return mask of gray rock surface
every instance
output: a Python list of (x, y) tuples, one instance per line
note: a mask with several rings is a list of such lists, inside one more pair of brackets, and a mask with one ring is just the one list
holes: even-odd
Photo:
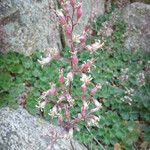
[[(50, 0), (1, 0), (0, 3), (0, 31), (1, 36), (0, 41), (0, 51), (4, 52), (7, 51), (14, 51), (21, 52), (27, 55), (30, 55), (33, 51), (38, 50), (40, 50), (45, 51), (43, 50), (51, 47), (51, 48), (55, 47), (61, 49), (60, 34), (58, 28), (56, 28), (56, 20), (55, 22), (51, 21), (52, 15), (51, 16), (51, 11), (49, 10), (48, 1)], [(91, 0), (84, 0), (83, 3), (83, 17), (79, 20), (81, 21), (76, 29), (77, 34), (82, 32), (83, 26), (87, 23), (90, 16), (91, 4)], [(94, 4), (94, 11), (98, 13), (99, 14), (103, 14), (104, 12), (104, 4), (105, 0), (97, 0)], [(52, 0), (50, 1), (57, 2), (53, 0)], [(1, 31), (2, 31), (4, 32), (2, 34)]]
[[(7, 108), (2, 108), (0, 111), (0, 150), (47, 150), (52, 141), (51, 137), (49, 135), (50, 124), (49, 123), (39, 118), (37, 118), (31, 115), (25, 110), (21, 108), (20, 108), (16, 110), (5, 107)], [(78, 150), (86, 150), (86, 148), (77, 142), (73, 140), (63, 140), (61, 139), (56, 142), (53, 148), (55, 150), (73, 150), (71, 149)], [(58, 128), (53, 126), (54, 127), (57, 132)]]
[(133, 3), (134, 2), (140, 2), (150, 4), (150, 0), (129, 0)]
[(139, 48), (143, 49), (148, 52), (150, 52), (150, 5), (142, 3), (140, 3), (136, 2), (129, 5), (124, 9), (123, 14), (123, 19), (127, 24), (127, 31), (125, 35), (125, 47), (132, 50), (135, 49)]
[(76, 28), (76, 33), (81, 33), (83, 29), (84, 25), (86, 25), (90, 17), (91, 11), (91, 10), (95, 10), (93, 11), (95, 12), (97, 16), (102, 15), (104, 14), (105, 10), (105, 0), (100, 0), (92, 1), (95, 3), (91, 3), (92, 0), (83, 0), (83, 6), (82, 4), (83, 8), (82, 6), (83, 10), (83, 14), (80, 20), (79, 24)]
[(34, 51), (38, 49), (39, 50), (43, 50), (46, 48), (53, 47), (57, 47), (58, 44), (60, 44), (59, 35), (59, 33), (56, 27), (56, 23), (51, 21), (50, 18), (51, 14), (50, 13), (48, 4), (48, 0), (1, 0), (0, 3), (0, 23), (6, 35), (5, 38), (5, 42), (4, 40), (2, 45), (0, 42), (1, 48), (0, 46), (0, 51), (15, 50), (13, 51), (21, 52), (28, 55)]

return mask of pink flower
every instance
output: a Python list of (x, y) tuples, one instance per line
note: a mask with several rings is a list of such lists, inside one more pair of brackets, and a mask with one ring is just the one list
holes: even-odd
[(72, 82), (73, 80), (73, 76), (75, 75), (71, 72), (70, 71), (67, 75), (66, 82), (64, 83), (68, 86), (71, 80)]
[(61, 95), (60, 96), (58, 102), (59, 103), (61, 103), (65, 98), (64, 94), (63, 94)]
[(92, 115), (87, 119), (87, 122), (88, 126), (98, 126), (98, 122), (100, 121), (100, 117), (99, 117)]
[(45, 99), (48, 95), (52, 95), (56, 96), (57, 94), (57, 89), (54, 84), (50, 83), (51, 88), (48, 90), (42, 93), (43, 94), (39, 97), (42, 99)]
[(74, 65), (78, 64), (78, 57), (75, 55), (74, 54), (71, 58), (72, 65), (73, 63)]
[(50, 110), (49, 115), (53, 117), (51, 118), (56, 117), (60, 116), (59, 112), (58, 114), (58, 109), (56, 105), (51, 109)]
[(86, 73), (86, 72), (90, 72), (90, 69), (92, 65), (96, 60), (93, 58), (90, 60), (89, 60), (80, 66), (81, 72)]
[(61, 84), (65, 83), (64, 82), (63, 69), (62, 67), (61, 67), (60, 66), (59, 75), (59, 83)]
[(81, 112), (81, 114), (84, 118), (86, 115), (86, 111), (88, 108), (88, 103), (86, 102), (86, 98), (83, 94), (81, 97), (82, 101), (83, 105), (82, 103)]
[(79, 20), (82, 15), (82, 3), (79, 3), (77, 7), (77, 20)]
[(85, 117), (86, 115), (85, 107), (86, 106), (82, 105), (81, 112), (82, 117)]
[(87, 75), (83, 73), (81, 78), (79, 79), (84, 83), (82, 84), (88, 85), (91, 81), (93, 79), (90, 74), (88, 77)]
[(61, 75), (59, 77), (59, 83), (62, 84), (64, 83), (64, 77), (65, 76)]
[(87, 24), (84, 28), (84, 33), (87, 33), (89, 30), (89, 26)]
[(85, 101), (83, 101), (83, 105), (85, 110), (88, 110), (88, 103)]
[(94, 43), (91, 45), (87, 45), (85, 48), (92, 53), (93, 53), (97, 52), (95, 51), (103, 47), (104, 43), (100, 43), (99, 39), (98, 41)]
[(37, 60), (39, 64), (40, 63), (43, 67), (46, 63), (47, 65), (52, 59), (52, 57), (49, 53), (49, 56), (45, 58), (41, 58), (41, 60), (39, 59)]
[(64, 16), (63, 17), (59, 17), (59, 20), (62, 25), (66, 24), (66, 20)]
[(61, 115), (59, 115), (58, 118), (58, 124), (60, 124), (61, 125), (63, 121), (63, 119)]
[(97, 102), (99, 101), (93, 98), (92, 99), (92, 100), (94, 104), (97, 108), (101, 108), (102, 106), (103, 105), (99, 102)]
[(85, 73), (90, 71), (90, 66), (92, 65), (88, 62), (85, 63), (81, 65), (81, 72)]
[(72, 99), (70, 94), (66, 94), (66, 95), (67, 100), (71, 101), (69, 100)]
[(73, 44), (71, 44), (71, 53), (75, 55), (76, 53), (77, 55), (77, 51), (75, 51), (75, 48)]
[(102, 88), (101, 84), (98, 84), (91, 90), (90, 94), (93, 95), (97, 92), (97, 90)]
[(57, 89), (54, 87), (48, 90), (48, 91), (50, 95), (56, 95), (57, 93)]
[(100, 108), (97, 107), (92, 109), (91, 108), (90, 113), (93, 113), (99, 110)]
[(69, 12), (70, 7), (69, 9), (70, 6), (69, 5), (69, 1), (67, 1), (63, 3), (64, 8), (63, 8), (66, 14), (70, 13)]
[(74, 7), (76, 4), (76, 0), (70, 0), (71, 5)]
[(66, 95), (65, 95), (68, 102), (70, 106), (73, 106), (74, 102), (74, 100), (68, 92)]
[(97, 87), (95, 87), (91, 90), (90, 94), (93, 95), (97, 92), (98, 88), (97, 90)]
[(78, 113), (78, 117), (75, 118), (74, 121), (76, 123), (80, 122), (82, 120), (82, 116), (81, 113)]
[(68, 120), (70, 117), (70, 111), (68, 105), (66, 105), (65, 108), (65, 116)]
[(66, 19), (63, 13), (62, 12), (61, 8), (60, 10), (56, 11), (56, 13), (58, 17), (60, 24), (62, 25), (66, 24)]
[(85, 83), (84, 82), (81, 86), (81, 89), (84, 93), (86, 91), (87, 87)]
[(43, 111), (47, 103), (47, 101), (41, 101), (43, 102), (39, 101), (38, 100), (38, 105), (35, 106), (40, 109), (42, 111)]
[(86, 34), (82, 34), (84, 35), (81, 35), (79, 39), (81, 43), (85, 43), (87, 37)]
[(68, 39), (70, 39), (72, 34), (72, 29), (71, 25), (67, 25), (66, 27), (65, 25), (65, 32)]
[(64, 2), (64, 0), (60, 0), (61, 4), (65, 3)]

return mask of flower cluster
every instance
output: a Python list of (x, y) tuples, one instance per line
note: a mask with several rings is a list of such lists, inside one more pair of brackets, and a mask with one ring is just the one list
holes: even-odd
[(129, 104), (130, 106), (133, 100), (132, 98), (134, 94), (134, 89), (130, 88), (128, 89), (126, 88), (124, 97), (120, 99), (122, 100), (122, 101)]
[[(99, 119), (101, 118), (93, 114), (100, 109), (101, 109), (102, 105), (94, 96), (98, 90), (103, 87), (99, 84), (93, 84), (92, 81), (93, 79), (90, 73), (91, 68), (96, 60), (95, 57), (87, 61), (80, 65), (77, 63), (79, 62), (77, 53), (82, 50), (86, 50), (91, 52), (91, 53), (95, 52), (105, 44), (98, 41), (90, 45), (86, 45), (86, 40), (88, 35), (89, 27), (85, 26), (83, 31), (81, 35), (74, 35), (74, 29), (82, 15), (82, 2), (78, 2), (75, 0), (60, 0), (61, 9), (57, 10), (53, 10), (58, 19), (59, 23), (63, 28), (67, 40), (70, 47), (70, 52), (71, 56), (68, 60), (70, 61), (70, 69), (65, 77), (63, 70), (65, 69), (60, 65), (59, 72), (59, 78), (58, 76), (59, 87), (57, 87), (51, 83), (50, 85), (50, 89), (45, 92), (43, 92), (40, 98), (39, 104), (36, 106), (43, 111), (48, 101), (47, 97), (51, 94), (52, 101), (54, 105), (52, 109), (50, 110), (49, 114), (52, 118), (56, 117), (59, 125), (65, 129), (70, 135), (73, 134), (73, 130), (76, 124), (83, 120), (86, 121), (89, 126), (98, 126)], [(77, 74), (80, 75), (81, 87), (81, 96), (78, 95), (78, 99), (75, 97), (73, 97), (73, 93), (72, 88), (74, 80), (74, 76)], [(74, 109), (74, 105), (75, 105), (77, 100), (80, 100), (82, 104), (80, 111), (81, 112), (77, 112), (76, 116), (71, 116), (71, 110)], [(48, 58), (44, 60), (44, 64), (39, 61), (42, 66), (50, 61)], [(90, 84), (94, 86), (92, 88), (89, 92), (88, 88)]]
[(129, 69), (127, 68), (123, 69), (121, 69), (121, 76), (118, 78), (122, 81), (124, 81), (128, 80), (129, 76), (128, 75)]
[(144, 86), (145, 84), (145, 76), (143, 72), (142, 72), (138, 74), (137, 74), (136, 78), (137, 76), (137, 82), (138, 82), (140, 86)]

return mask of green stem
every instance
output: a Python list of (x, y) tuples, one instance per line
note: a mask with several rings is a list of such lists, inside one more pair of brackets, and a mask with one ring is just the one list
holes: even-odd
[(86, 126), (87, 131), (90, 133), (93, 138), (97, 143), (103, 150), (106, 150), (103, 146), (96, 138), (90, 131), (88, 127)]

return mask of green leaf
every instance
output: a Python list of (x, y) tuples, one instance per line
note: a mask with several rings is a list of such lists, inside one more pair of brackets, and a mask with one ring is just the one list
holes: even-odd
[(33, 62), (30, 58), (26, 58), (22, 60), (22, 63), (25, 68), (30, 69), (28, 68), (33, 68)]
[(19, 74), (23, 73), (24, 69), (23, 71), (23, 66), (20, 64), (11, 64), (13, 65), (7, 66), (7, 68), (8, 70), (13, 73), (18, 73)]
[(7, 91), (7, 89), (8, 91), (11, 85), (12, 81), (10, 74), (7, 72), (0, 72), (0, 89), (3, 89)]
[(39, 69), (35, 68), (32, 73), (34, 77), (41, 77), (42, 75), (41, 71)]

